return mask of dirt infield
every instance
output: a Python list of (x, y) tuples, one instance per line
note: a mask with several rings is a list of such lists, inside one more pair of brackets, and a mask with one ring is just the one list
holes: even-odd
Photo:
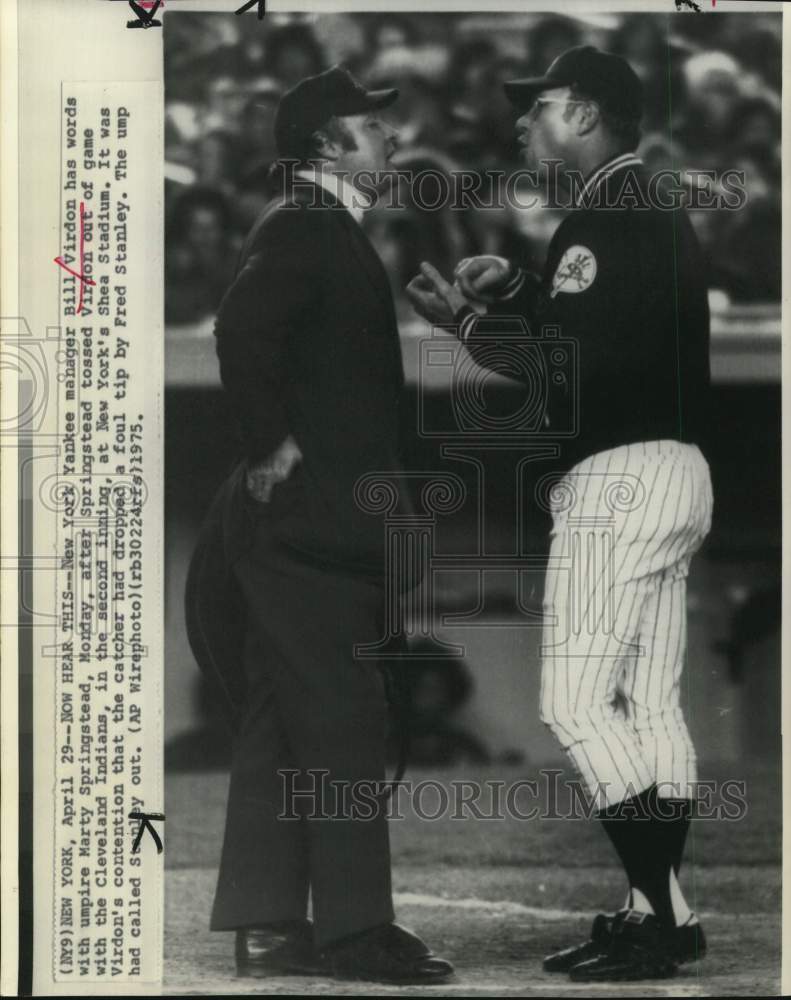
[[(589, 821), (547, 820), (525, 822), (439, 819), (430, 823), (411, 816), (391, 822), (397, 919), (424, 936), (435, 950), (455, 963), (457, 974), (453, 982), (433, 988), (395, 987), (312, 978), (294, 977), (252, 981), (234, 978), (232, 934), (208, 932), (208, 916), (215, 882), (227, 781), (225, 775), (172, 775), (168, 778), (166, 860), (165, 991), (169, 994), (207, 994), (513, 996), (667, 996), (780, 995), (780, 827), (776, 776), (765, 772), (748, 777), (748, 814), (737, 823), (698, 821), (693, 827), (688, 853), (682, 883), (689, 900), (700, 915), (709, 940), (709, 955), (703, 961), (683, 967), (675, 980), (626, 986), (576, 985), (541, 971), (541, 959), (548, 951), (585, 937), (594, 912), (621, 905), (625, 884), (601, 832)], [(463, 775), (427, 772), (414, 776), (450, 782)]]

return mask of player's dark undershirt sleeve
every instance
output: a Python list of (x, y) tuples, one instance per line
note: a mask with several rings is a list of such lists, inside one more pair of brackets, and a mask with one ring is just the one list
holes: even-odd
[[(612, 237), (608, 228), (589, 223), (585, 226), (564, 226), (550, 245), (543, 281), (528, 273), (516, 296), (489, 305), (485, 318), (477, 315), (471, 307), (465, 307), (456, 314), (460, 337), (476, 360), (483, 364), (492, 354), (486, 348), (486, 341), (506, 334), (518, 334), (520, 327), (512, 318), (521, 317), (532, 338), (540, 338), (544, 326), (558, 327), (560, 336), (578, 341), (580, 364), (579, 377), (582, 382), (596, 382), (604, 378), (610, 380), (616, 371), (629, 378), (633, 369), (640, 370), (639, 357), (635, 351), (634, 317), (638, 314), (637, 297), (645, 277), (639, 273), (640, 264), (627, 233), (621, 232), (617, 240)], [(595, 259), (595, 276), (585, 288), (571, 291), (553, 287), (553, 279), (558, 269), (563, 267), (564, 255), (580, 247), (587, 249)]]
[(488, 306), (485, 315), (481, 316), (470, 306), (465, 306), (456, 313), (454, 321), (458, 328), (458, 336), (475, 360), (485, 367), (491, 367), (489, 360), (491, 356), (486, 347), (488, 341), (502, 335), (519, 336), (524, 324), (532, 331), (540, 311), (541, 283), (537, 276), (528, 272), (519, 272), (519, 288), (508, 297)]

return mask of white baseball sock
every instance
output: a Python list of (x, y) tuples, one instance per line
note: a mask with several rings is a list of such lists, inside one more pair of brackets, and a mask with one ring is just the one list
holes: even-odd
[(670, 894), (676, 926), (691, 925), (698, 922), (697, 917), (687, 904), (680, 887), (674, 870), (671, 867), (670, 874)]

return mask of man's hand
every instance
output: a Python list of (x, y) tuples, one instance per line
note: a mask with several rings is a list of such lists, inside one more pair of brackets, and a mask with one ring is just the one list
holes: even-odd
[(464, 306), (470, 304), (458, 288), (446, 281), (433, 265), (424, 261), (420, 267), (421, 273), (411, 280), (406, 288), (407, 295), (420, 316), (432, 323), (452, 323), (455, 315)]
[(515, 269), (507, 259), (492, 255), (483, 255), (474, 257), (465, 258), (458, 263), (454, 271), (455, 282), (461, 292), (469, 299), (480, 302), (493, 303), (501, 291), (515, 275)]
[(281, 444), (275, 452), (262, 462), (254, 465), (248, 465), (246, 476), (246, 484), (248, 492), (253, 498), (260, 502), (270, 502), (273, 486), (288, 479), (293, 469), (302, 459), (302, 454), (294, 438), (290, 434)]

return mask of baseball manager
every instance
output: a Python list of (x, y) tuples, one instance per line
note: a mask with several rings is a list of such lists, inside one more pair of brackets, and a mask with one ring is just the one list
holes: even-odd
[[(562, 447), (561, 479), (550, 492), (553, 524), (544, 598), (541, 716), (570, 757), (598, 808), (597, 815), (624, 867), (630, 887), (625, 906), (613, 916), (598, 915), (590, 941), (547, 957), (543, 968), (585, 982), (671, 977), (680, 962), (702, 957), (706, 945), (700, 925), (684, 899), (677, 878), (690, 821), (697, 763), (680, 704), (680, 681), (686, 653), (686, 583), (690, 561), (711, 528), (712, 496), (708, 465), (701, 451), (709, 385), (709, 318), (704, 270), (696, 237), (682, 208), (661, 209), (637, 154), (642, 103), (640, 80), (625, 60), (586, 45), (559, 55), (543, 77), (506, 83), (506, 93), (520, 113), (516, 127), (527, 165), (548, 174), (547, 161), (555, 161), (558, 184), (572, 194), (575, 208), (558, 227), (551, 244), (541, 280), (498, 257), (477, 257), (459, 263), (452, 286), (427, 262), (408, 288), (417, 311), (434, 322), (454, 322), (473, 355), (485, 361), (492, 351), (483, 351), (496, 323), (477, 331), (478, 315), (522, 317), (535, 337), (549, 324), (578, 343), (578, 379), (560, 387), (546, 386), (548, 433), (568, 391), (579, 392), (580, 434)], [(580, 526), (606, 524), (594, 545)]]

